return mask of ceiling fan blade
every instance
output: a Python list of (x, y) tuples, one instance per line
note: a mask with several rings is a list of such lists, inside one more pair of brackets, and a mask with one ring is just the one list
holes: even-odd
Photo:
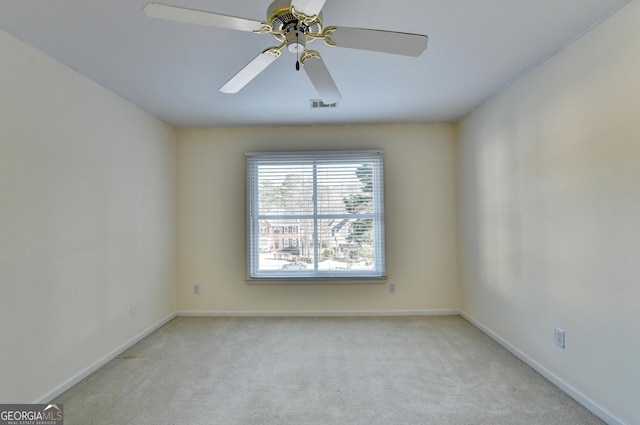
[(427, 47), (428, 39), (427, 35), (396, 32), (368, 29), (341, 27), (337, 27), (331, 35), (331, 39), (337, 47), (342, 47), (373, 51), (417, 57), (421, 55)]
[(148, 17), (204, 25), (229, 29), (254, 32), (260, 30), (262, 26), (262, 22), (252, 20), (219, 14), (211, 12), (157, 3), (149, 2), (142, 8)]
[(295, 8), (295, 10), (305, 15), (310, 16), (318, 15), (322, 9), (326, 1), (327, 0), (291, 0), (291, 6)]
[(224, 93), (237, 93), (263, 71), (280, 56), (280, 51), (276, 49), (267, 49), (260, 54), (236, 74), (220, 88), (220, 91)]
[(303, 67), (309, 78), (316, 89), (322, 101), (327, 104), (336, 103), (341, 99), (341, 95), (329, 71), (321, 57), (317, 52), (308, 50), (304, 52), (303, 61)]

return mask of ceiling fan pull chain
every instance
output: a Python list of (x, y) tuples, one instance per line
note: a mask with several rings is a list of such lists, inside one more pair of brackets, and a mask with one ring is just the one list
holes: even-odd
[[(297, 57), (296, 66), (296, 71), (299, 71), (300, 69), (299, 54), (300, 56), (299, 47), (297, 47), (296, 50)], [(299, 46), (298, 42), (299, 40), (299, 33), (296, 29), (296, 38), (297, 46)]]

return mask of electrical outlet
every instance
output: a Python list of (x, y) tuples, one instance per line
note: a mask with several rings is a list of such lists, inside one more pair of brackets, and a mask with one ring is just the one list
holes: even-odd
[(389, 283), (388, 286), (388, 292), (392, 294), (396, 293), (396, 284), (394, 283)]
[(565, 348), (565, 331), (559, 328), (556, 328), (554, 334), (555, 344), (559, 347), (563, 349)]
[(200, 294), (200, 285), (198, 284), (194, 284), (193, 289), (193, 293), (197, 295)]
[(130, 306), (130, 313), (132, 316), (136, 314), (137, 310), (137, 308), (136, 303), (131, 303)]

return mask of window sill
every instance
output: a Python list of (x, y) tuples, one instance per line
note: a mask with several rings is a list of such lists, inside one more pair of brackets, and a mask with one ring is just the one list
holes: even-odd
[(255, 278), (246, 278), (245, 280), (248, 285), (261, 285), (265, 284), (278, 285), (292, 285), (333, 284), (337, 285), (348, 284), (375, 284), (386, 283), (388, 276), (376, 277), (372, 276), (372, 277), (363, 276), (361, 277), (291, 277), (287, 278), (283, 277)]

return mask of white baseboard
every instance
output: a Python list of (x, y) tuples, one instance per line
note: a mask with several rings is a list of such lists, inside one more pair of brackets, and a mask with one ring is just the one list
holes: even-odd
[(420, 316), (445, 316), (460, 315), (459, 310), (438, 309), (440, 310), (375, 310), (353, 311), (349, 310), (305, 311), (181, 311), (177, 312), (177, 317), (397, 317)]
[(601, 419), (609, 425), (626, 425), (625, 423), (613, 415), (556, 375), (551, 372), (526, 354), (518, 349), (487, 327), (471, 316), (461, 310), (460, 315), (518, 358), (543, 376)]
[(176, 313), (172, 313), (151, 326), (118, 347), (88, 367), (33, 402), (35, 404), (41, 404), (48, 403), (83, 380), (131, 347), (176, 317)]

